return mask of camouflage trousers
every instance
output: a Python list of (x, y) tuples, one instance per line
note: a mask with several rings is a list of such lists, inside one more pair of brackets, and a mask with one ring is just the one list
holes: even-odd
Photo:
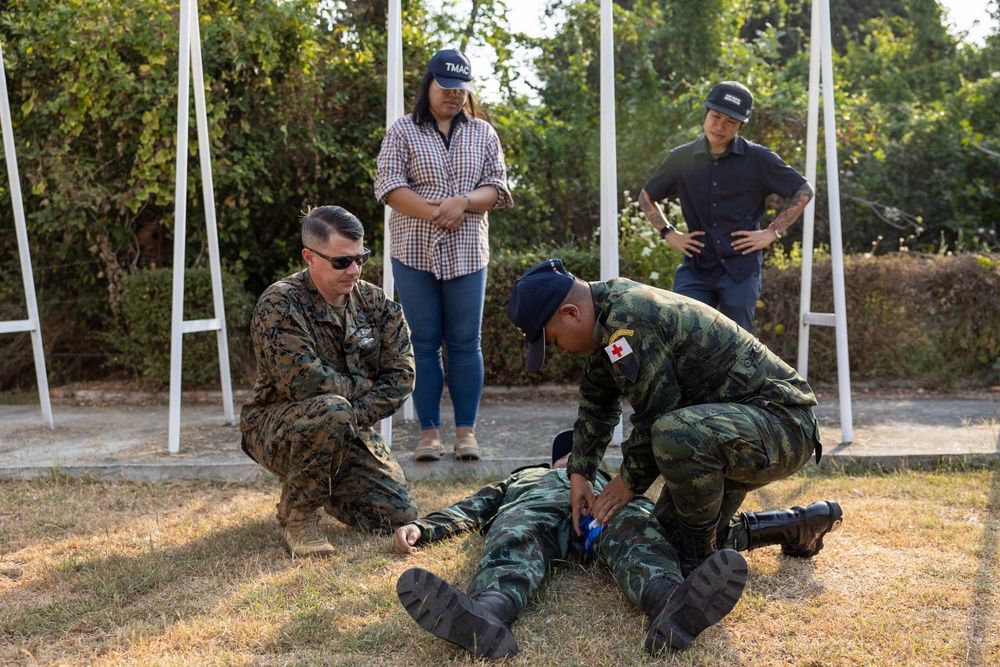
[(356, 429), (353, 409), (346, 399), (333, 395), (323, 395), (298, 402), (266, 406), (244, 411), (241, 419), (242, 445), (248, 456), (282, 479), (287, 507), (311, 511), (324, 507), (327, 512), (342, 522), (362, 530), (388, 532), (417, 518), (418, 512), (407, 485), (403, 471), (378, 433), (371, 429)]
[(485, 536), (484, 555), (468, 589), (469, 595), (488, 589), (500, 589), (513, 597), (522, 610), (541, 585), (549, 569), (558, 562), (573, 559), (580, 561), (594, 559), (609, 568), (618, 586), (634, 604), (639, 605), (643, 588), (652, 579), (663, 575), (681, 581), (677, 553), (659, 524), (651, 519), (652, 501), (640, 495), (614, 514), (588, 553), (583, 549), (583, 538), (577, 536), (572, 525), (568, 478), (564, 474), (546, 474), (530, 502), (521, 502), (499, 515)]
[(714, 404), (690, 406), (667, 413), (654, 422), (651, 432), (652, 450), (659, 470), (666, 483), (652, 513), (669, 533), (679, 528), (678, 520), (690, 526), (704, 526), (718, 520), (720, 526), (736, 525), (735, 515), (749, 491), (794, 474), (808, 462), (814, 451), (821, 455), (818, 424), (810, 407), (786, 407), (771, 403), (764, 407), (744, 404)]

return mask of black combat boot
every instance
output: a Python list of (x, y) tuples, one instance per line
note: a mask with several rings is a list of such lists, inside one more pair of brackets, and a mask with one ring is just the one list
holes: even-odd
[(741, 596), (746, 584), (748, 572), (746, 561), (739, 553), (730, 549), (723, 549), (712, 554), (681, 583), (666, 577), (654, 579), (644, 589), (641, 601), (642, 610), (651, 618), (644, 646), (647, 652), (655, 656), (668, 647), (675, 651), (685, 649), (702, 632), (719, 621), (733, 609)]
[(809, 559), (823, 549), (823, 536), (839, 528), (842, 522), (842, 510), (838, 503), (833, 501), (819, 501), (804, 508), (797, 506), (790, 509), (766, 512), (744, 513), (743, 520), (748, 532), (749, 539), (748, 550), (770, 545), (780, 544), (785, 555)]
[(679, 519), (680, 529), (679, 534), (680, 542), (677, 546), (682, 573), (686, 578), (704, 561), (716, 551), (716, 536), (718, 523), (718, 519), (705, 526), (689, 526)]
[(405, 609), (419, 625), (436, 636), (459, 646), (480, 658), (497, 659), (517, 655), (518, 648), (510, 627), (521, 611), (514, 599), (506, 593), (498, 590), (481, 591), (470, 597), (427, 570), (415, 568), (403, 572), (397, 583), (397, 594)]

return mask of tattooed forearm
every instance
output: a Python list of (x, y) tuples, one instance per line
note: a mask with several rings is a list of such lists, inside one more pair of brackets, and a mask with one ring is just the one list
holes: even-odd
[(778, 232), (783, 234), (798, 218), (802, 213), (808, 204), (814, 197), (814, 190), (807, 182), (788, 198), (783, 209), (774, 219), (771, 224)]
[(639, 197), (639, 206), (655, 229), (659, 229), (667, 225), (668, 221), (657, 203), (651, 199), (644, 189), (642, 190)]

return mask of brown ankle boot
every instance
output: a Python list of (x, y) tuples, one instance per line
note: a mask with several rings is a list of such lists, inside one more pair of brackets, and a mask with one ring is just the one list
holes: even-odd
[(279, 524), (284, 528), (286, 524), (288, 511), (287, 503), (288, 489), (288, 485), (283, 476), (280, 480), (282, 484), (282, 489), (279, 501), (276, 505), (276, 514)]
[(481, 451), (474, 434), (467, 434), (458, 437), (454, 446), (454, 455), (457, 460), (464, 461), (477, 461), (481, 459)]
[(296, 508), (287, 511), (283, 534), (284, 545), (289, 554), (293, 556), (329, 556), (335, 553), (335, 549), (328, 541), (319, 529), (320, 510), (304, 511)]

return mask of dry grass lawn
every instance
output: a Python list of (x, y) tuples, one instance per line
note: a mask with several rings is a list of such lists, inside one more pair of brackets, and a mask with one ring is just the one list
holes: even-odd
[[(292, 560), (283, 553), (273, 513), (277, 484), (115, 484), (58, 478), (0, 483), (0, 665), (477, 665), (462, 651), (422, 631), (401, 608), (393, 591), (397, 576), (410, 566), (426, 567), (463, 587), (469, 582), (481, 552), (482, 537), (470, 535), (439, 543), (408, 559), (390, 554), (388, 538), (360, 535), (327, 518), (323, 523), (339, 553), (329, 560)], [(844, 528), (826, 538), (826, 549), (811, 561), (787, 559), (774, 546), (747, 553), (751, 574), (747, 590), (732, 614), (702, 635), (686, 652), (654, 660), (643, 653), (644, 619), (616, 589), (608, 574), (595, 567), (567, 564), (558, 568), (514, 628), (521, 652), (511, 665), (746, 665), (754, 667), (864, 665), (1000, 665), (1000, 465), (982, 468), (876, 473), (803, 473), (750, 495), (748, 509), (779, 508), (826, 498), (839, 500), (844, 510)], [(430, 512), (478, 488), (479, 480), (444, 483), (418, 482), (412, 486), (422, 508)]]

